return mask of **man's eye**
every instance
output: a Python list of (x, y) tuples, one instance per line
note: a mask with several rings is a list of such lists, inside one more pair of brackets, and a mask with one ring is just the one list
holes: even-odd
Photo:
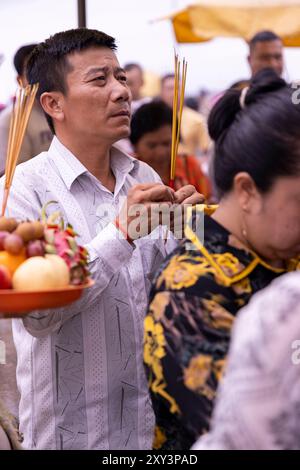
[(127, 80), (127, 77), (125, 76), (119, 76), (118, 80), (119, 79), (121, 81), (125, 82), (126, 84)]
[(97, 80), (101, 81), (104, 81), (105, 80), (105, 76), (99, 76), (95, 77), (92, 81), (99, 81)]

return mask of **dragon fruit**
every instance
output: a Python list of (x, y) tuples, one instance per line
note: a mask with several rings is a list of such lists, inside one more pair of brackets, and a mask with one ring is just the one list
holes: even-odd
[(77, 244), (75, 238), (77, 235), (72, 226), (69, 223), (65, 229), (64, 222), (59, 211), (52, 214), (47, 219), (44, 211), (42, 217), (45, 223), (44, 239), (45, 241), (45, 252), (49, 254), (56, 254), (65, 260), (70, 272), (70, 282), (74, 285), (78, 285), (85, 282), (89, 274), (87, 267), (88, 261), (88, 253), (85, 248)]

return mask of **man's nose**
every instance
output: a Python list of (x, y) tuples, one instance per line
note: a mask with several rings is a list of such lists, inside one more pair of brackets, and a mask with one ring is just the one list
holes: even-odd
[(131, 101), (131, 92), (128, 86), (116, 79), (114, 79), (112, 95), (114, 101), (120, 100), (127, 101)]

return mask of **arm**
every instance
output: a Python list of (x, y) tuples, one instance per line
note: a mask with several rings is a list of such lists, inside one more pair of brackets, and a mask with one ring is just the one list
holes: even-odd
[[(68, 307), (36, 311), (32, 312), (24, 318), (23, 323), (28, 332), (35, 337), (43, 336), (57, 330), (67, 320), (83, 311), (86, 311), (97, 302), (115, 274), (119, 272), (122, 267), (128, 263), (136, 246), (128, 242), (122, 232), (118, 230), (114, 224), (110, 223), (92, 240), (86, 246), (90, 256), (89, 269), (95, 282), (93, 287), (85, 291), (81, 299)], [(34, 180), (26, 182), (26, 186), (20, 177), (16, 174), (9, 201), (8, 214), (21, 220), (28, 219), (39, 219), (42, 203), (34, 188)], [(148, 207), (149, 201), (153, 202), (168, 199), (170, 190), (162, 185), (158, 184), (149, 184), (145, 185), (137, 185), (129, 191), (127, 199), (127, 209), (136, 204), (141, 203)], [(125, 208), (122, 212), (122, 216), (126, 222), (127, 213)]]

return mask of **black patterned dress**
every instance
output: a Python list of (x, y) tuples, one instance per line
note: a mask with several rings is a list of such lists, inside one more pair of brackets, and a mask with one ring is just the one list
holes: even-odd
[[(290, 261), (286, 270), (273, 268), (254, 253), (249, 251), (240, 241), (209, 216), (203, 216), (203, 210), (198, 210), (191, 218), (186, 230), (187, 237), (165, 261), (157, 276), (150, 295), (150, 301), (144, 325), (144, 360), (150, 392), (156, 417), (156, 426), (153, 448), (158, 449), (189, 449), (199, 436), (208, 431), (218, 383), (222, 375), (229, 346), (231, 331), (235, 317), (240, 308), (247, 304), (253, 294), (269, 285), (271, 281), (285, 272), (297, 268), (297, 261)], [(203, 245), (190, 227), (202, 217), (204, 221), (204, 240)]]

